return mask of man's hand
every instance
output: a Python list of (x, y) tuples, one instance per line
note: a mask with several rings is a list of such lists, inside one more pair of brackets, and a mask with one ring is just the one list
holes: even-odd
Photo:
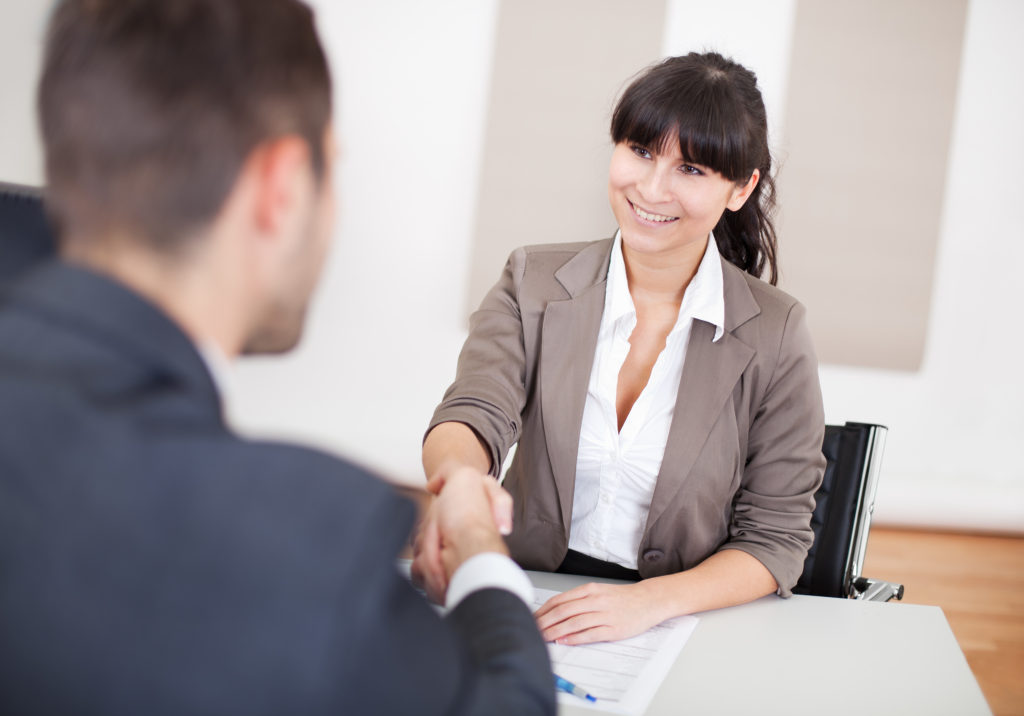
[(512, 499), (490, 476), (468, 468), (454, 470), (450, 475), (430, 480), (427, 490), (438, 495), (428, 509), (415, 542), (412, 575), (415, 582), (423, 585), (430, 599), (442, 604), (452, 575), (461, 564), (474, 555), (485, 552), (508, 553), (500, 534), (510, 532), (512, 521)]

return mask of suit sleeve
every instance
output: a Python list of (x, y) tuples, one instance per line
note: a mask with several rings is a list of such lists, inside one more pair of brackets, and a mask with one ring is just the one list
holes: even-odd
[(734, 499), (730, 538), (721, 549), (739, 549), (757, 557), (774, 576), (781, 596), (789, 596), (802, 571), (803, 563), (813, 538), (810, 521), (814, 505), (814, 494), (821, 482), (826, 461), (822, 453), (824, 417), (816, 360), (802, 304), (796, 303), (790, 308), (781, 337), (777, 362), (762, 399), (752, 418), (748, 438), (747, 459), (740, 487)]
[(440, 423), (452, 421), (466, 424), (474, 431), (487, 448), (491, 458), (491, 474), (498, 476), (507, 451), (519, 439), (522, 412), (526, 401), (526, 358), (518, 292), (525, 271), (526, 253), (521, 247), (509, 257), (501, 277), (470, 318), (470, 331), (459, 357), (455, 382), (447, 389), (430, 422), (427, 433)]
[[(364, 565), (368, 575), (358, 617), (354, 620), (360, 627), (354, 644), (342, 645), (359, 653), (346, 693), (361, 695), (350, 706), (349, 713), (399, 713), (473, 715), (555, 714), (556, 706), (552, 674), (547, 650), (528, 607), (508, 590), (489, 588), (469, 594), (448, 616), (441, 618), (402, 576), (379, 563)], [(395, 503), (390, 501), (369, 518), (371, 522), (381, 525), (395, 522)], [(382, 545), (393, 560), (405, 536), (393, 536), (388, 545)]]

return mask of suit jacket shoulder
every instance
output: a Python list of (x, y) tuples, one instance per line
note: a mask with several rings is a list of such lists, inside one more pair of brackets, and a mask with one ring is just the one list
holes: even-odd
[(512, 277), (517, 286), (516, 292), (521, 301), (530, 303), (554, 300), (575, 296), (578, 292), (603, 282), (606, 277), (612, 243), (612, 239), (603, 239), (597, 241), (556, 244), (544, 244), (525, 246), (513, 252), (509, 260), (512, 270)]
[[(554, 701), (546, 652), (528, 608), (509, 594), (491, 589), (469, 596), (464, 617), (442, 621), (397, 571), (393, 562), (407, 539), (414, 515), (413, 506), (360, 467), (312, 449), (238, 438), (224, 424), (215, 387), (193, 345), (167, 317), (123, 287), (70, 266), (50, 266), (0, 297), (0, 479), (0, 711), (91, 714), (286, 713), (487, 713), (485, 694), (496, 693), (505, 713), (552, 712)], [(474, 646), (473, 639), (491, 641), (491, 650)], [(503, 612), (497, 620), (479, 616), (495, 609)]]

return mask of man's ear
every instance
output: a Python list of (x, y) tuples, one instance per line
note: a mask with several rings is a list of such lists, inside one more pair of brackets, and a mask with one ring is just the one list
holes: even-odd
[(751, 176), (746, 183), (735, 187), (727, 204), (727, 208), (731, 211), (737, 211), (742, 207), (753, 191), (759, 181), (760, 173), (758, 169), (754, 169)]
[(310, 150), (306, 140), (294, 135), (286, 135), (265, 142), (255, 149), (250, 158), (246, 170), (251, 172), (255, 188), (253, 220), (261, 235), (277, 235), (286, 227), (305, 196), (304, 188), (312, 180)]

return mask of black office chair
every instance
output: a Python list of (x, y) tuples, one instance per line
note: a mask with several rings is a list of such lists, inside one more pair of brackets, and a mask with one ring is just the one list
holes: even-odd
[(54, 254), (56, 250), (54, 236), (44, 210), (41, 190), (31, 187), (0, 182), (0, 284), (10, 280), (23, 273), (36, 264)]
[(843, 426), (826, 426), (823, 450), (827, 463), (823, 481), (815, 496), (816, 504), (812, 517), (814, 540), (805, 562), (803, 573), (793, 593), (877, 601), (903, 598), (903, 585), (861, 577), (873, 510), (879, 471), (887, 428), (880, 425), (848, 422)]

